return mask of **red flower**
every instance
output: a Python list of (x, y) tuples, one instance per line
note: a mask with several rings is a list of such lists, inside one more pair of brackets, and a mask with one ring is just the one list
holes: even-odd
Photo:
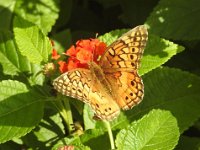
[(58, 62), (59, 66), (59, 69), (61, 73), (63, 73), (67, 71), (68, 69), (67, 70), (68, 66), (67, 63), (64, 61), (60, 61)]
[(67, 70), (70, 70), (78, 68), (88, 68), (88, 65), (86, 64), (79, 63), (81, 62), (75, 58), (72, 58), (72, 57), (68, 59), (67, 64)]
[(74, 69), (77, 68), (88, 68), (88, 64), (86, 64), (90, 61), (95, 61), (97, 64), (98, 62), (97, 60), (99, 56), (103, 54), (106, 48), (106, 44), (102, 42), (101, 42), (97, 39), (89, 39), (87, 40), (80, 40), (76, 42), (76, 47), (73, 46), (69, 48), (66, 52), (66, 55), (70, 56), (71, 59), (69, 59), (67, 65), (68, 63), (68, 70)]
[(76, 51), (75, 47), (73, 46), (75, 45), (71, 46), (66, 52), (66, 56), (67, 55), (72, 57), (73, 55), (75, 57), (77, 52)]
[(52, 59), (57, 60), (59, 57), (60, 59), (60, 56), (54, 48), (52, 51)]
[(82, 48), (80, 48), (76, 55), (77, 60), (79, 60), (81, 64), (87, 64), (87, 62), (92, 61), (92, 56), (93, 56), (92, 52), (90, 52)]
[(101, 42), (97, 43), (96, 47), (95, 51), (96, 49), (95, 53), (96, 52), (95, 58), (93, 59), (97, 60), (100, 55), (101, 57), (104, 53), (107, 47), (107, 46), (104, 42)]
[[(67, 62), (63, 61), (59, 61), (58, 63), (60, 72), (63, 73), (70, 70), (77, 68), (88, 68), (88, 62), (93, 61), (97, 63), (98, 63), (98, 60), (97, 60), (104, 52), (106, 48), (106, 44), (103, 42), (101, 42), (97, 39), (87, 39), (85, 40), (81, 40), (77, 41), (75, 46), (71, 46), (65, 53), (65, 55), (70, 56)], [(60, 56), (55, 49), (53, 49), (52, 54), (52, 59), (58, 60), (57, 59), (61, 57)]]

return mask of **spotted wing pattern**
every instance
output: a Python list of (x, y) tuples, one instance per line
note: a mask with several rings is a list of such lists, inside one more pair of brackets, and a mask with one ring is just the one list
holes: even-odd
[(112, 95), (117, 103), (118, 103), (119, 107), (126, 110), (131, 108), (141, 102), (142, 99), (144, 94), (144, 88), (142, 80), (138, 74), (138, 70), (141, 58), (148, 39), (148, 33), (145, 27), (143, 26), (137, 26), (137, 27), (131, 30), (125, 34), (120, 37), (120, 38), (110, 45), (105, 53), (102, 57), (100, 61), (100, 65), (102, 69), (104, 72), (105, 76), (110, 83), (112, 88)]
[(54, 80), (53, 85), (56, 90), (64, 95), (72, 97), (80, 100), (90, 105), (98, 118), (107, 120), (111, 120), (117, 116), (119, 116), (118, 115), (120, 111), (119, 107), (115, 101), (114, 101), (110, 95), (103, 90), (103, 87), (97, 79), (94, 79), (94, 75), (92, 75), (91, 71), (87, 69), (83, 69), (79, 68), (78, 69), (72, 70), (65, 73), (60, 76)]
[(123, 35), (108, 47), (107, 50), (102, 57), (100, 61), (100, 65), (102, 69), (103, 69), (105, 73), (109, 72), (122, 71), (130, 71), (137, 70), (139, 66), (140, 60), (142, 56), (148, 37), (148, 33), (146, 28), (144, 28), (146, 27), (142, 25), (136, 27)]

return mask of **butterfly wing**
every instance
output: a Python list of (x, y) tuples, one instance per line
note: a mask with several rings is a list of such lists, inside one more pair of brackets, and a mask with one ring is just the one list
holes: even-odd
[(137, 72), (139, 67), (140, 60), (147, 42), (148, 37), (148, 33), (146, 28), (143, 26), (137, 26), (122, 36), (109, 46), (104, 54), (101, 58), (100, 63), (100, 65), (108, 81), (109, 81), (112, 88), (112, 95), (120, 107), (120, 108), (125, 109), (130, 109), (134, 106), (138, 104), (142, 100), (144, 91), (144, 87), (142, 81)]
[(61, 75), (53, 81), (53, 85), (56, 90), (64, 95), (68, 96), (73, 97), (90, 105), (98, 118), (107, 120), (111, 120), (117, 116), (119, 115), (120, 109), (116, 102), (112, 100), (111, 101), (112, 97), (102, 90), (102, 86), (96, 78), (95, 80), (90, 70), (78, 68), (67, 72)]
[(140, 103), (143, 98), (144, 92), (144, 87), (142, 81), (142, 79), (138, 76), (137, 72), (120, 72), (120, 71), (118, 72), (106, 74), (108, 75), (106, 76), (110, 83), (112, 88), (113, 94), (112, 92), (113, 99), (115, 99), (121, 109), (126, 110), (130, 109), (136, 105)]

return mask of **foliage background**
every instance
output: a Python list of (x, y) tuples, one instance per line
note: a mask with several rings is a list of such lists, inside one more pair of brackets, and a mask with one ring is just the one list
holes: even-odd
[[(109, 140), (104, 125), (100, 122), (96, 122), (91, 119), (91, 112), (87, 105), (83, 106), (81, 102), (70, 99), (74, 122), (78, 121), (83, 126), (85, 131), (83, 135), (73, 137), (68, 134), (66, 125), (56, 108), (54, 102), (56, 98), (52, 92), (51, 79), (45, 78), (40, 72), (44, 64), (50, 61), (51, 45), (49, 44), (47, 36), (55, 41), (56, 48), (59, 52), (63, 52), (78, 40), (84, 38), (95, 38), (97, 33), (104, 36), (98, 37), (110, 45), (116, 38), (129, 29), (141, 24), (146, 24), (149, 28), (149, 41), (142, 60), (142, 64), (139, 72), (142, 76), (145, 86), (145, 96), (143, 101), (140, 105), (129, 111), (121, 113), (120, 117), (111, 124), (114, 135), (117, 138), (115, 142), (118, 149), (156, 149), (154, 148), (167, 149), (196, 150), (200, 148), (200, 128), (199, 123), (200, 109), (200, 61), (199, 57), (200, 37), (200, 1), (198, 0), (126, 0), (122, 1), (118, 0), (31, 0), (9, 0), (5, 1), (1, 0), (0, 5), (0, 111), (0, 143), (0, 149), (56, 149), (62, 145), (76, 145), (76, 149), (101, 149), (102, 144), (106, 149), (110, 149)], [(114, 29), (125, 29), (127, 30), (117, 30)]]

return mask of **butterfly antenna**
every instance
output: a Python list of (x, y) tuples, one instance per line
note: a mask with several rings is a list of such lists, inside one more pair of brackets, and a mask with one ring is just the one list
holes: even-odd
[(97, 32), (95, 38), (99, 37), (98, 36), (98, 33)]

